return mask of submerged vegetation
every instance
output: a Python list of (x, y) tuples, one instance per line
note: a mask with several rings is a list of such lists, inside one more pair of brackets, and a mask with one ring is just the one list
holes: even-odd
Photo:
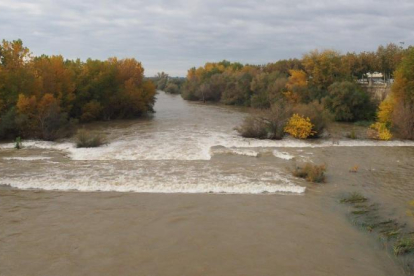
[(369, 203), (369, 199), (365, 197), (360, 193), (354, 192), (342, 198), (340, 202), (351, 206), (350, 215), (353, 223), (357, 225), (371, 233), (376, 234), (386, 249), (388, 249), (397, 259), (403, 266), (405, 271), (408, 275), (412, 275), (414, 271), (411, 265), (412, 261), (412, 255), (408, 255), (414, 251), (414, 235), (412, 229), (408, 229), (407, 225), (398, 221), (395, 219), (389, 218), (379, 211), (378, 205)]
[(367, 198), (360, 194), (361, 193), (354, 192), (352, 193), (346, 197), (340, 200), (341, 203), (350, 203), (354, 204), (359, 203), (363, 203), (367, 201)]
[(144, 80), (144, 70), (140, 62), (133, 59), (123, 59), (111, 58), (105, 61), (88, 59), (84, 62), (78, 60), (67, 60), (60, 56), (33, 56), (28, 48), (23, 46), (21, 39), (12, 42), (3, 40), (0, 46), (0, 139), (18, 137), (52, 140), (71, 135), (74, 131), (77, 121), (88, 122), (98, 120), (107, 120), (138, 117), (152, 110), (155, 99), (155, 88), (151, 81)]
[(293, 172), (292, 171), (293, 176), (306, 179), (309, 182), (317, 183), (321, 183), (325, 182), (325, 178), (326, 166), (324, 165), (315, 165), (311, 163), (307, 163), (302, 167), (300, 167), (296, 166)]
[(16, 149), (20, 149), (22, 148), (22, 144), (21, 139), (20, 137), (17, 137), (15, 141), (15, 145), (14, 148)]
[(105, 140), (104, 137), (99, 134), (95, 133), (88, 132), (88, 131), (84, 129), (80, 129), (77, 133), (76, 138), (76, 144), (77, 148), (89, 148), (98, 147), (105, 144)]

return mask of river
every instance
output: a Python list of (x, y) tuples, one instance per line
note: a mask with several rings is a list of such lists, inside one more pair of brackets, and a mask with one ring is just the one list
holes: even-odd
[[(104, 134), (108, 143), (100, 148), (77, 149), (72, 138), (57, 142), (23, 141), (23, 149), (15, 150), (12, 143), (0, 143), (0, 222), (2, 226), (0, 252), (0, 275), (99, 275), (103, 273), (129, 275), (403, 275), (400, 267), (366, 234), (353, 227), (338, 204), (338, 198), (348, 191), (359, 191), (392, 210), (393, 214), (408, 219), (405, 214), (411, 208), (408, 203), (414, 199), (414, 143), (405, 141), (384, 142), (365, 140), (353, 140), (345, 138), (302, 141), (289, 138), (279, 141), (247, 139), (240, 137), (234, 129), (247, 114), (244, 110), (230, 107), (187, 102), (180, 97), (159, 92), (155, 108), (156, 113), (152, 117), (138, 120), (105, 122), (86, 125), (87, 129)], [(327, 184), (311, 184), (291, 176), (291, 169), (305, 162), (327, 165)], [(350, 173), (348, 169), (358, 165), (358, 173)]]

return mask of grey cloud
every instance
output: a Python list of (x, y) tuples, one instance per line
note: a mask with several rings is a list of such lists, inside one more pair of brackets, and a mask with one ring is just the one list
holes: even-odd
[(224, 59), (241, 62), (262, 64), (284, 58), (301, 57), (305, 52), (317, 48), (333, 48), (344, 52), (374, 50), (381, 44), (404, 41), (406, 45), (413, 44), (414, 3), (410, 0), (390, 1), (358, 0), (264, 0), (260, 1), (240, 0), (212, 0), (208, 1), (194, 0), (161, 0), (145, 1), (123, 0), (112, 1), (84, 0), (59, 1), (45, 0), (0, 0), (0, 37), (10, 40), (20, 38), (36, 54), (61, 54), (66, 57), (85, 59), (89, 57), (103, 59), (113, 56), (124, 57), (134, 57), (143, 62), (147, 76), (162, 70), (174, 75), (185, 75), (188, 68), (202, 65), (207, 61), (218, 61)]

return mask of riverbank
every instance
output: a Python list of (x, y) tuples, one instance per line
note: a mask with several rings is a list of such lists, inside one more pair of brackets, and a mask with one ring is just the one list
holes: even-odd
[(1, 208), (0, 223), (2, 227), (0, 234), (0, 275), (147, 275), (345, 275), (403, 275), (399, 267), (378, 248), (376, 242), (370, 239), (356, 229), (351, 227), (345, 217), (337, 214), (329, 203), (321, 203), (316, 192), (310, 192), (303, 196), (267, 195), (262, 196), (244, 195), (204, 195), (60, 192), (52, 191), (25, 191), (0, 188)]

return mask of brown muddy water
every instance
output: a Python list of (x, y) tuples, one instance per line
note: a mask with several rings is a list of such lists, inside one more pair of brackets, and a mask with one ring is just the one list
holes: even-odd
[[(374, 200), (390, 215), (411, 224), (409, 201), (414, 200), (414, 143), (402, 141), (381, 142), (364, 140), (352, 140), (345, 137), (351, 127), (343, 127), (330, 138), (314, 141), (301, 141), (290, 139), (279, 141), (264, 141), (240, 138), (233, 130), (247, 114), (239, 109), (185, 102), (180, 97), (160, 93), (155, 108), (157, 112), (152, 118), (135, 121), (113, 122), (88, 125), (89, 129), (105, 134), (109, 144), (97, 149), (77, 149), (72, 140), (56, 142), (24, 141), (22, 150), (15, 150), (11, 143), (0, 144), (0, 268), (0, 275), (360, 275), (404, 275), (401, 265), (372, 237), (351, 224), (346, 216), (347, 208), (338, 204), (339, 198), (347, 192), (358, 191)], [(303, 162), (324, 163), (328, 167), (327, 184), (311, 184), (291, 176), (290, 170)], [(350, 173), (349, 168), (358, 166), (358, 173)]]

